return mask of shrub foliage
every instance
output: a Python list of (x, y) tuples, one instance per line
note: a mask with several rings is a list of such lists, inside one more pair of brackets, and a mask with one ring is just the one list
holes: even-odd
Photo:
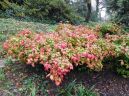
[(102, 37), (98, 35), (100, 34), (94, 30), (84, 26), (75, 26), (68, 24), (59, 24), (59, 25), (56, 30), (56, 32), (51, 33), (35, 33), (30, 31), (26, 29), (20, 32), (14, 36), (9, 38), (3, 45), (3, 47), (5, 51), (7, 56), (11, 56), (15, 59), (20, 61), (26, 64), (32, 65), (34, 67), (38, 65), (38, 64), (42, 64), (44, 68), (44, 70), (48, 72), (47, 78), (48, 77), (58, 85), (63, 81), (65, 75), (76, 67), (81, 65), (85, 65), (88, 68), (94, 71), (101, 71), (103, 67), (102, 63), (105, 58), (109, 58), (112, 57), (116, 60), (117, 64), (113, 64), (119, 68), (119, 66), (123, 66), (124, 69), (127, 70), (129, 69), (129, 35), (120, 35), (122, 36), (116, 35), (111, 35), (107, 34), (104, 38), (100, 38)]
[[(10, 2), (14, 0), (9, 1), (11, 0), (3, 0), (1, 1), (0, 2), (0, 9), (5, 13), (6, 13), (7, 16), (11, 16), (23, 18), (27, 16), (31, 17), (35, 17), (41, 19), (47, 19), (54, 20), (58, 22), (63, 21), (69, 21), (73, 23), (76, 23), (76, 19), (78, 19), (81, 17), (76, 15), (78, 14), (75, 14), (74, 10), (68, 5), (70, 4), (67, 4), (65, 0), (24, 0), (19, 6), (18, 2)], [(17, 0), (19, 1), (21, 0)]]

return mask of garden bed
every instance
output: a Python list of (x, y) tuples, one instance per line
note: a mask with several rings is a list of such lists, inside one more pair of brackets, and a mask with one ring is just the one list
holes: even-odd
[[(36, 91), (37, 93), (37, 95), (35, 96), (43, 96), (44, 94), (47, 96), (47, 94), (54, 94), (57, 96), (56, 94), (57, 94), (61, 93), (64, 88), (65, 91), (66, 86), (67, 86), (72, 82), (75, 80), (76, 82), (76, 84), (82, 84), (87, 88), (93, 88), (92, 92), (93, 91), (94, 91), (101, 96), (128, 96), (129, 92), (129, 79), (123, 78), (115, 73), (111, 70), (104, 69), (102, 72), (90, 72), (90, 75), (88, 71), (78, 71), (76, 70), (69, 73), (65, 78), (63, 82), (64, 83), (57, 87), (53, 82), (48, 79), (45, 78), (45, 74), (42, 70), (41, 68), (37, 70), (37, 68), (33, 68), (30, 66), (26, 66), (28, 65), (23, 66), (22, 64), (14, 64), (16, 65), (11, 66), (13, 65), (6, 66), (5, 70), (6, 76), (6, 82), (5, 80), (3, 84), (1, 81), (1, 85), (5, 85), (8, 84), (8, 88), (6, 87), (8, 89), (3, 89), (6, 91), (1, 91), (1, 94), (4, 93), (0, 96), (7, 96), (5, 95), (4, 94), (13, 94), (16, 96), (23, 96), (29, 93), (30, 92), (29, 86), (32, 87), (31, 84), (41, 84), (40, 87), (41, 85), (44, 89), (45, 87), (44, 92), (40, 90)], [(34, 86), (37, 88), (38, 86), (39, 85)], [(30, 70), (25, 70), (28, 69)], [(51, 95), (53, 96), (55, 95)], [(59, 90), (61, 91), (58, 91)]]
[[(34, 29), (35, 33), (27, 29), (22, 31), (17, 34), (17, 30), (12, 30), (15, 31), (7, 36), (11, 36), (3, 45), (4, 51), (1, 46), (0, 52), (2, 53), (1, 59), (3, 55), (10, 58), (6, 60), (6, 64), (5, 68), (0, 68), (0, 91), (3, 96), (7, 94), (16, 96), (86, 96), (94, 96), (98, 95), (105, 96), (128, 96), (129, 92), (129, 79), (123, 78), (129, 76), (128, 70), (129, 68), (129, 45), (128, 41), (129, 35), (127, 34), (123, 34), (121, 29), (117, 26), (113, 24), (110, 28), (106, 25), (102, 26), (99, 25), (93, 28), (86, 27), (81, 25), (80, 26), (76, 26), (69, 24), (59, 24), (55, 32), (44, 33), (42, 32), (40, 33)], [(1, 30), (1, 36), (2, 38), (0, 42), (6, 41), (7, 37), (5, 31)], [(16, 60), (15, 63), (9, 60)], [(21, 63), (17, 62), (18, 59)]]

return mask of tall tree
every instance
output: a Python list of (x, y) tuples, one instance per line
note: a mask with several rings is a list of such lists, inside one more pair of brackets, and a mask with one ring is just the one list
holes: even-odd
[(98, 18), (99, 8), (99, 0), (96, 0), (96, 15)]
[(85, 17), (85, 21), (88, 22), (90, 19), (92, 10), (91, 1), (92, 0), (85, 0), (85, 2), (87, 6), (87, 11), (86, 9), (87, 13)]
[(70, 0), (66, 0), (64, 1), (68, 4), (70, 4)]
[(107, 7), (109, 14), (114, 14), (110, 17), (114, 17), (113, 20), (117, 21), (119, 23), (126, 24), (124, 25), (129, 26), (129, 21), (128, 23), (129, 19), (129, 0), (106, 0), (107, 6)]

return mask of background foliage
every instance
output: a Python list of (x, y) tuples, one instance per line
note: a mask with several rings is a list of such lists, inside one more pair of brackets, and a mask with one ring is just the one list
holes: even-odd
[(113, 16), (112, 20), (113, 18), (116, 22), (124, 24), (127, 26), (129, 26), (128, 19), (129, 21), (129, 0), (106, 0), (107, 6), (107, 10), (111, 16)]
[(9, 0), (2, 0), (4, 1), (0, 1), (0, 5), (1, 11), (4, 11), (3, 18), (5, 13), (8, 16), (14, 16), (18, 17), (23, 18), (27, 16), (34, 17), (41, 19), (49, 19), (54, 20), (58, 22), (63, 21), (71, 21), (69, 22), (74, 23), (76, 22), (75, 19), (79, 19), (80, 17), (76, 15), (75, 14), (75, 13), (69, 5), (63, 0), (22, 0), (25, 1), (19, 4), (18, 2), (9, 2)]

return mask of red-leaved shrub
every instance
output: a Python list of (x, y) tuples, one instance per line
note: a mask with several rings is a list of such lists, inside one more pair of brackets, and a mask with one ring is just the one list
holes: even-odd
[[(3, 45), (3, 47), (8, 56), (12, 56), (13, 58), (25, 63), (28, 64), (32, 65), (34, 68), (37, 64), (41, 64), (44, 66), (44, 70), (48, 72), (47, 78), (48, 77), (58, 85), (61, 83), (67, 73), (74, 69), (74, 67), (81, 65), (84, 65), (90, 69), (94, 70), (95, 71), (99, 71), (101, 70), (103, 66), (102, 62), (105, 57), (116, 56), (116, 49), (115, 44), (111, 42), (111, 38), (109, 41), (109, 39), (100, 38), (98, 34), (93, 30), (83, 26), (75, 26), (68, 24), (59, 24), (59, 25), (56, 30), (56, 32), (50, 33), (38, 33), (30, 32), (32, 31), (26, 29), (20, 32), (14, 36), (9, 38)], [(107, 36), (107, 38), (110, 38), (110, 36)]]

